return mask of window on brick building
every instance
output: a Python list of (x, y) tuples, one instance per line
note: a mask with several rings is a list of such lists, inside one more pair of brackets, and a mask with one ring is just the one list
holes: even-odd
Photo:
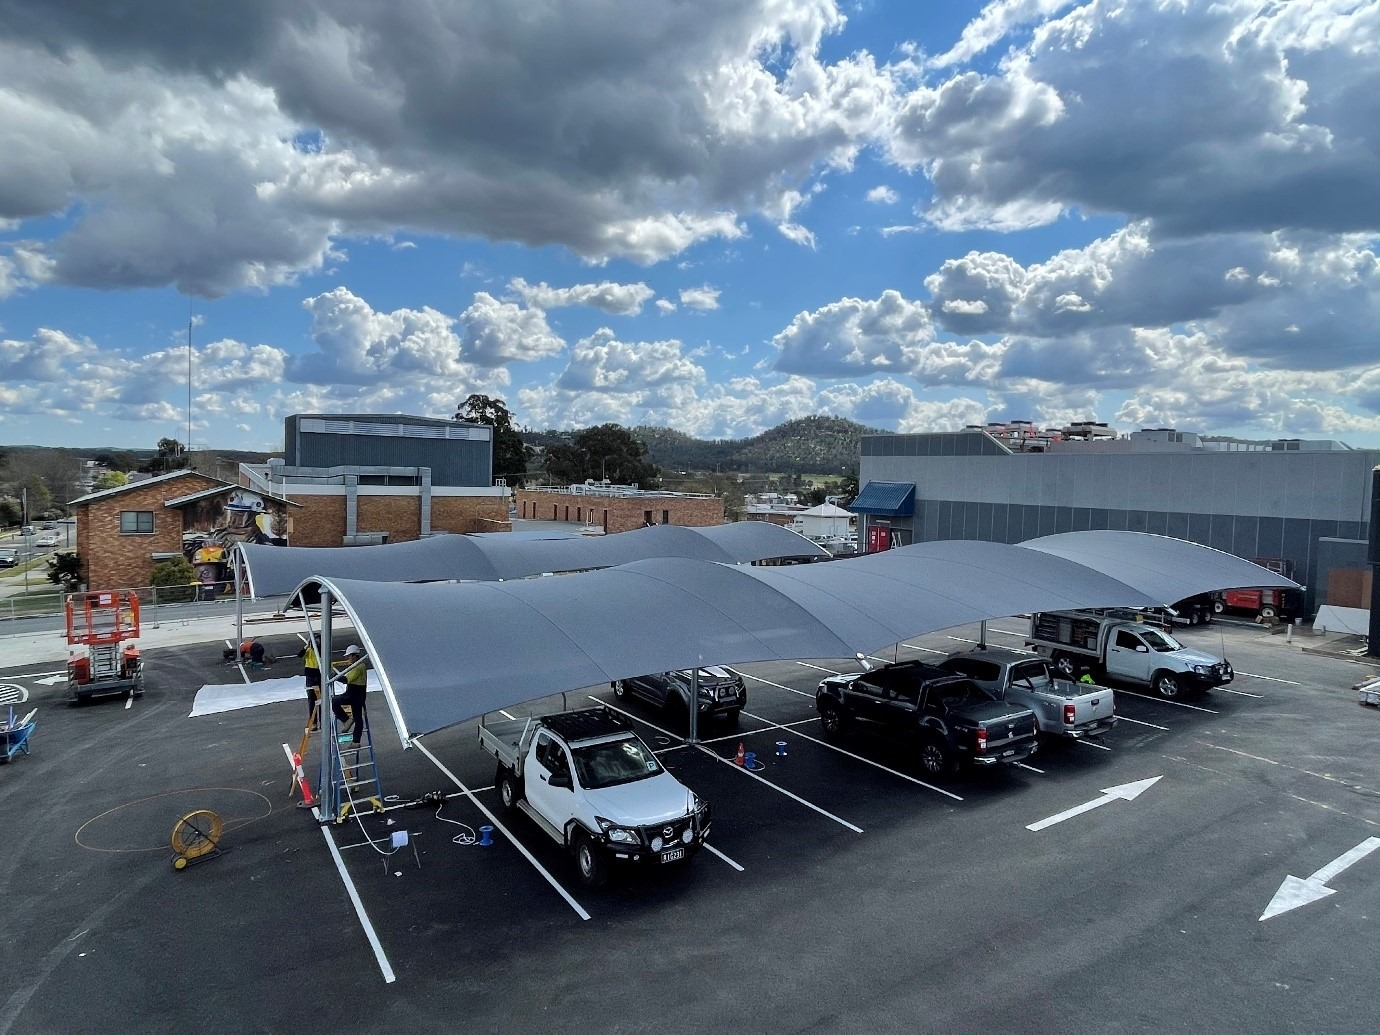
[(120, 530), (122, 534), (149, 533), (154, 532), (154, 513), (150, 511), (121, 511), (120, 516)]
[(669, 510), (662, 510), (661, 515), (661, 522), (663, 525), (670, 524), (669, 514)]

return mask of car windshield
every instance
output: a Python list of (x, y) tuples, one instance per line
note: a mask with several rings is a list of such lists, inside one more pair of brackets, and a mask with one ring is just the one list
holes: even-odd
[(1161, 652), (1171, 652), (1183, 649), (1181, 644), (1171, 636), (1152, 629), (1147, 629), (1142, 631), (1141, 635), (1154, 651)]
[(648, 748), (636, 737), (628, 738), (573, 748), (572, 752), (576, 773), (583, 788), (594, 789), (626, 783), (654, 776), (663, 771), (658, 761)]

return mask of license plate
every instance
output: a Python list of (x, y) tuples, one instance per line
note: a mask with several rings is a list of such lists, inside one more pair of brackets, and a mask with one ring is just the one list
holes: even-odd
[(685, 851), (682, 847), (661, 853), (660, 860), (661, 863), (668, 863), (680, 860), (685, 857)]

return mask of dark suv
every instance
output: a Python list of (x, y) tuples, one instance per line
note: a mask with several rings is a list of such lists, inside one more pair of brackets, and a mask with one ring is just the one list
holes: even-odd
[[(687, 720), (691, 683), (691, 670), (682, 670), (650, 674), (613, 682), (611, 687), (619, 698), (629, 695), (639, 698), (663, 710), (669, 715), (682, 721)], [(745, 684), (741, 674), (716, 666), (699, 669), (699, 714), (701, 718), (722, 718), (730, 724), (736, 724), (747, 699)]]
[(19, 562), (19, 555), (18, 550), (11, 548), (0, 548), (0, 568), (11, 568), (17, 566)]

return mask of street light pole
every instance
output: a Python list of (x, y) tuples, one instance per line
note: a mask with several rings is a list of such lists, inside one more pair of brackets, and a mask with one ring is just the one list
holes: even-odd
[(32, 551), (30, 543), (30, 536), (27, 506), (27, 488), (23, 487), (21, 491), (22, 509), (22, 521), (21, 534), (25, 544), (24, 577), (24, 593), (27, 598), (29, 587), (29, 564), (32, 559)]

